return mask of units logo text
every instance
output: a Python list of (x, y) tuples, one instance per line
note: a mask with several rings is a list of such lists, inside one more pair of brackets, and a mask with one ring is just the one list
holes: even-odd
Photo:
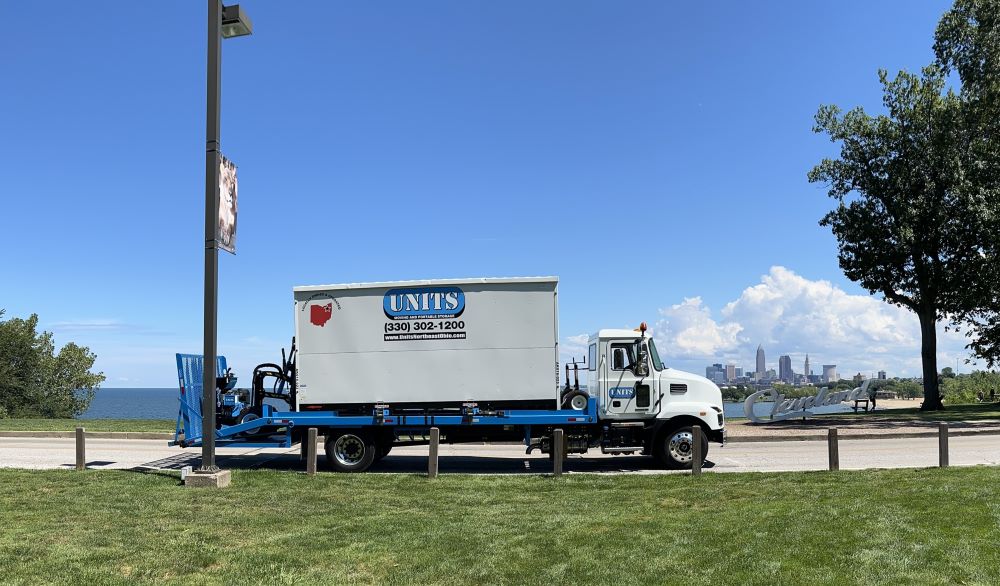
[(457, 287), (415, 287), (407, 288), (390, 289), (384, 294), (383, 307), (386, 317), (393, 320), (433, 319), (452, 319), (461, 315), (465, 308), (465, 295), (462, 290)]
[(634, 387), (626, 386), (617, 386), (609, 389), (608, 394), (611, 399), (632, 399), (635, 395), (635, 391)]

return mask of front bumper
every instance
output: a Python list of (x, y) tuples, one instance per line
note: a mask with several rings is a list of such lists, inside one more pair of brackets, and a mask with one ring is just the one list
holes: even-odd
[(708, 436), (709, 441), (719, 443), (725, 446), (726, 438), (726, 428), (724, 427), (717, 430), (713, 430), (709, 431)]

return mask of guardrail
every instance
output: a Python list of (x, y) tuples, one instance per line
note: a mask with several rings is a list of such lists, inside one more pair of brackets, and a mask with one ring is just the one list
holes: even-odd
[[(306, 438), (301, 447), (301, 455), (305, 462), (306, 474), (313, 476), (317, 472), (318, 447), (318, 429), (312, 427), (307, 430)], [(552, 474), (557, 477), (563, 476), (566, 453), (566, 444), (563, 429), (553, 429), (552, 446)], [(432, 426), (430, 433), (427, 474), (428, 478), (436, 478), (439, 474), (439, 453), (440, 429)], [(691, 475), (698, 476), (702, 474), (702, 462), (704, 458), (702, 444), (703, 430), (696, 425), (693, 429), (692, 446), (692, 464)], [(827, 438), (828, 450), (828, 470), (838, 472), (840, 468), (839, 445), (840, 438), (837, 428), (828, 428)], [(941, 422), (938, 427), (938, 467), (949, 467), (949, 423)], [(87, 434), (84, 427), (76, 427), (74, 435), (75, 439), (75, 469), (79, 471), (86, 470), (86, 442)], [(98, 437), (103, 434), (93, 434)], [(813, 439), (819, 440), (822, 436)]]

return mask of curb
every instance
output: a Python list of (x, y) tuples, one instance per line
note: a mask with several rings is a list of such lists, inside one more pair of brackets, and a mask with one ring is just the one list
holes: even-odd
[[(748, 436), (726, 437), (726, 443), (758, 443), (792, 441), (826, 441), (828, 435), (824, 434), (765, 436)], [(840, 440), (897, 439), (932, 437), (938, 437), (938, 430), (923, 432), (873, 433), (843, 434), (839, 435)], [(994, 435), (1000, 435), (1000, 428), (996, 429), (974, 430), (949, 429), (949, 436)]]
[[(137, 439), (152, 440), (174, 440), (174, 434), (163, 432), (85, 432), (87, 437), (93, 439), (120, 439), (133, 440)], [(60, 438), (71, 439), (75, 438), (75, 431), (0, 431), (0, 438), (4, 437), (9, 438)]]

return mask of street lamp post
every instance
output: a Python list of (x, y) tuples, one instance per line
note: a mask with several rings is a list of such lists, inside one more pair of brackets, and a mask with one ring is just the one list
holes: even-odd
[(214, 471), (218, 469), (215, 463), (216, 379), (217, 345), (218, 271), (218, 250), (217, 233), (219, 221), (219, 204), (221, 77), (221, 42), (223, 38), (252, 34), (252, 24), (238, 5), (223, 7), (221, 0), (208, 0), (207, 87), (205, 215), (204, 334), (203, 362), (202, 435), (202, 471)]

